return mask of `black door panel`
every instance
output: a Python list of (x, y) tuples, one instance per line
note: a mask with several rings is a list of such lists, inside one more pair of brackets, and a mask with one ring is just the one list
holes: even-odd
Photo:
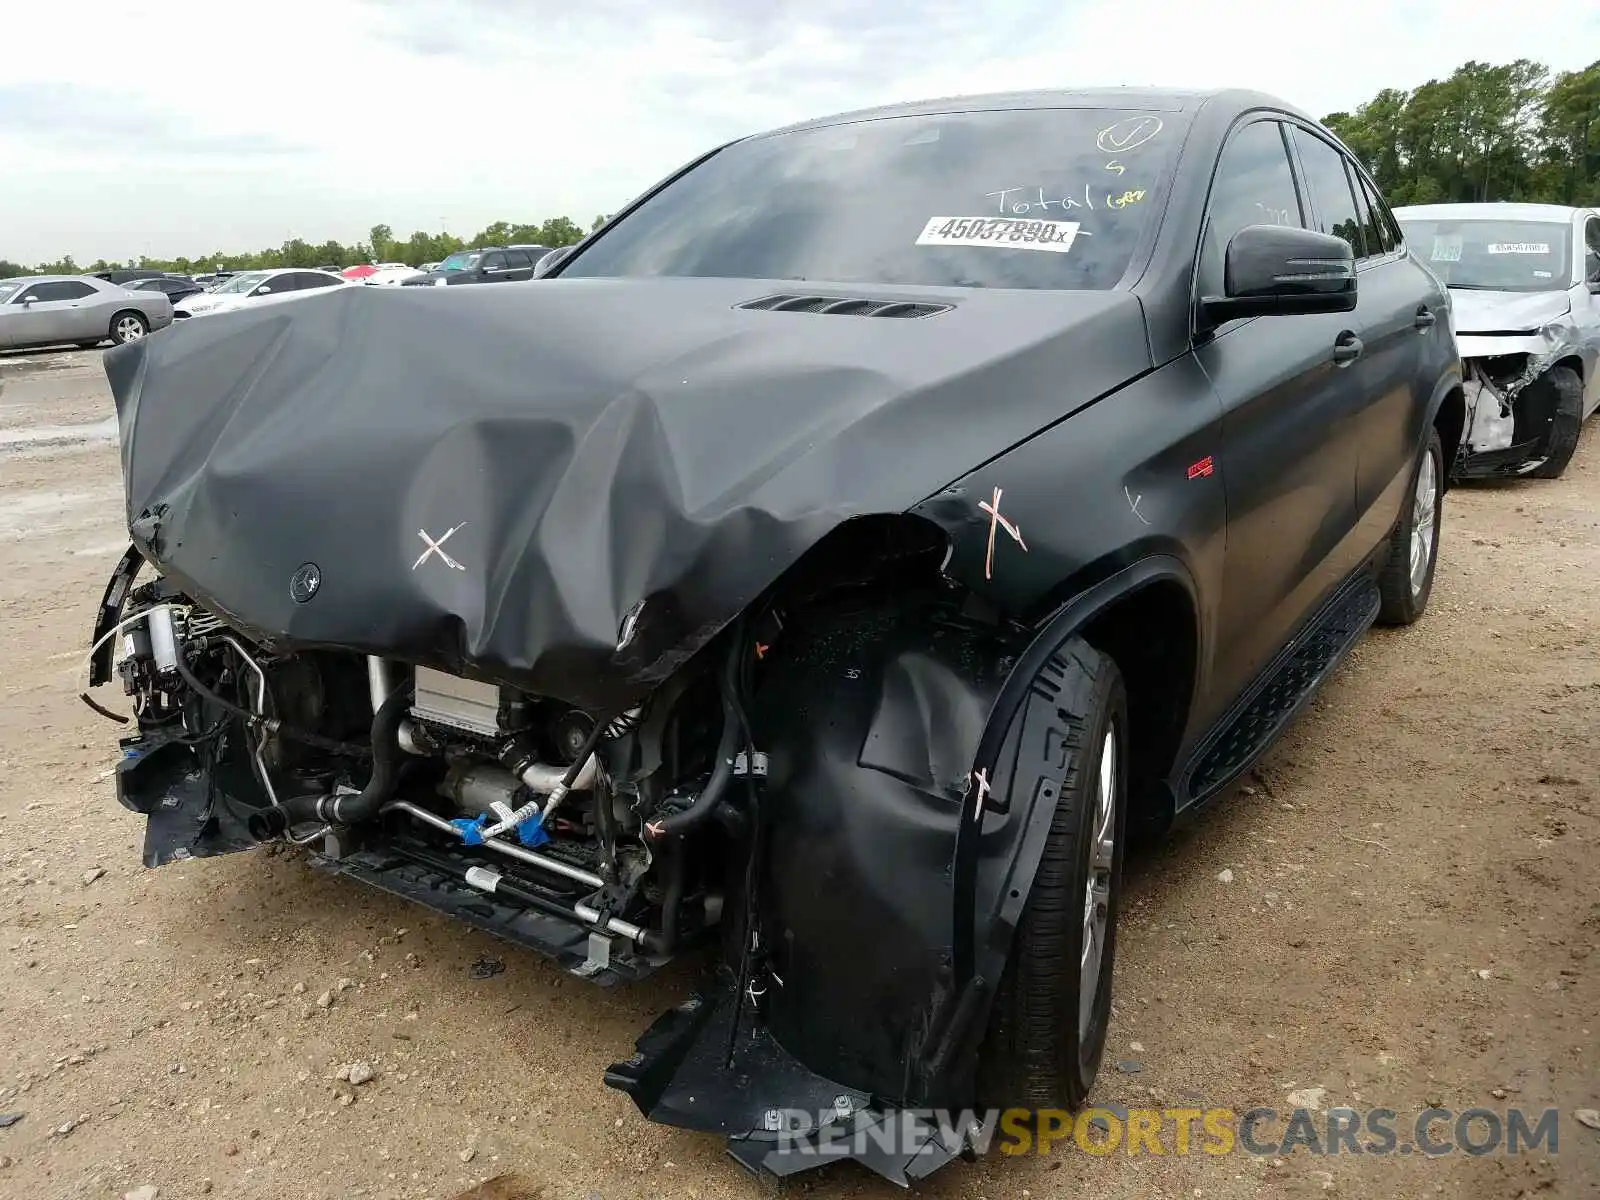
[(1232, 678), (1218, 681), (1229, 694), (1242, 690), (1322, 596), (1358, 564), (1354, 545), (1358, 389), (1353, 371), (1335, 360), (1341, 344), (1361, 339), (1348, 314), (1259, 318), (1227, 330), (1195, 351), (1222, 404), (1223, 458), (1228, 514), (1226, 563), (1219, 609), (1217, 659)]

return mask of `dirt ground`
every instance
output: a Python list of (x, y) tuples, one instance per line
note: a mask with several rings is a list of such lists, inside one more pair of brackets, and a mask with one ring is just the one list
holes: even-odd
[[(350, 881), (324, 879), (295, 855), (254, 853), (145, 871), (138, 860), (143, 820), (117, 806), (109, 778), (118, 730), (78, 702), (88, 630), (107, 575), (122, 548), (118, 460), (98, 352), (0, 356), (0, 1114), (26, 1114), (0, 1133), (0, 1196), (111, 1198), (147, 1185), (170, 1197), (453, 1197), (494, 1175), (519, 1174), (504, 1196), (721, 1198), (771, 1193), (725, 1158), (717, 1140), (650, 1125), (600, 1079), (649, 1019), (681, 999), (693, 976), (685, 965), (630, 991), (601, 992), (524, 953)], [(1592, 428), (1564, 480), (1453, 490), (1447, 500), (1438, 580), (1429, 615), (1417, 628), (1371, 633), (1247, 786), (1131, 867), (1110, 1046), (1096, 1098), (1101, 1103), (1235, 1108), (1313, 1106), (1560, 1109), (1558, 1150), (1475, 1156), (1174, 1155), (1056, 1153), (955, 1164), (918, 1190), (931, 1197), (1600, 1196), (1600, 1135), (1572, 1114), (1600, 1106), (1600, 568), (1600, 435)], [(783, 1191), (822, 1197), (898, 1194), (848, 1163), (790, 1182)], [(353, 1088), (336, 1071), (358, 1060), (376, 1077)], [(480, 980), (471, 968), (488, 956), (505, 970)]]

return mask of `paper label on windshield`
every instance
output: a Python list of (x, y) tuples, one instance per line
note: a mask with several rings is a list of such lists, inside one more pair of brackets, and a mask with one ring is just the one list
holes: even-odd
[(1459, 262), (1462, 254), (1462, 236), (1435, 235), (1430, 260), (1436, 262)]
[(1548, 243), (1520, 243), (1494, 243), (1488, 245), (1487, 252), (1492, 255), (1547, 255), (1551, 252)]
[(1069, 252), (1080, 228), (1079, 222), (1047, 219), (933, 217), (929, 220), (916, 241), (916, 245), (979, 247), (1033, 250), (1058, 253)]

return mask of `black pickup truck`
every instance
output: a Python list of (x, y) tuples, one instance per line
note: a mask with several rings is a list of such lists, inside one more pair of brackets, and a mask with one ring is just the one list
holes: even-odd
[(116, 764), (119, 799), (147, 818), (148, 865), (293, 838), (321, 864), (536, 949), (598, 985), (635, 980), (702, 946), (716, 965), (702, 990), (659, 1019), (605, 1077), (653, 1119), (720, 1134), (747, 1166), (784, 1174), (845, 1154), (904, 1184), (979, 1143), (988, 1119), (909, 1123), (916, 1145), (892, 1133), (904, 1114), (1080, 1105), (1094, 1084), (1106, 1039), (1124, 847), (1216, 798), (1263, 753), (1371, 624), (1417, 621), (1432, 590), (1447, 469), (1461, 440), (1464, 390), (1443, 287), (1415, 258), (1366, 170), (1324, 127), (1269, 95), (1110, 90), (947, 99), (833, 117), (726, 144), (651, 189), (556, 263), (540, 286), (456, 297), (351, 288), (192, 324), (106, 354), (120, 420), (131, 544), (101, 607), (91, 682), (119, 679), (139, 711)]

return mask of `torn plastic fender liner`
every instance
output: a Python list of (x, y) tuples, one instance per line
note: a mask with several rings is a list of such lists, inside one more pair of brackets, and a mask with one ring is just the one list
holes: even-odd
[[(1105, 608), (1145, 587), (1164, 580), (1178, 583), (1193, 599), (1196, 585), (1184, 562), (1174, 556), (1156, 555), (1141, 560), (1079, 593), (1038, 633), (1016, 663), (996, 699), (977, 748), (954, 851), (952, 897), (954, 1013), (965, 1023), (946, 1032), (947, 1058), (941, 1070), (949, 1076), (971, 1079), (995, 987), (1010, 955), (1014, 936), (1041, 860), (1066, 767), (1060, 756), (1065, 737), (1059, 727), (1051, 678), (1062, 670), (1054, 660), (1061, 647)], [(1001, 823), (978, 801), (985, 779), (1012, 798), (1013, 808)]]
[[(213, 315), (106, 353), (121, 431), (127, 516), (135, 542), (174, 582), (248, 634), (276, 648), (339, 647), (487, 677), (597, 711), (628, 707), (661, 683), (830, 530), (856, 515), (904, 512), (947, 483), (1151, 367), (1139, 300), (1119, 292), (1059, 294), (1049, 302), (1000, 290), (911, 291), (952, 305), (926, 320), (893, 321), (740, 309), (776, 289), (769, 280), (558, 278), (515, 289), (334, 289), (287, 304)], [(308, 563), (320, 571), (320, 590), (297, 601), (289, 582)], [(618, 650), (623, 619), (644, 600), (633, 639)]]

